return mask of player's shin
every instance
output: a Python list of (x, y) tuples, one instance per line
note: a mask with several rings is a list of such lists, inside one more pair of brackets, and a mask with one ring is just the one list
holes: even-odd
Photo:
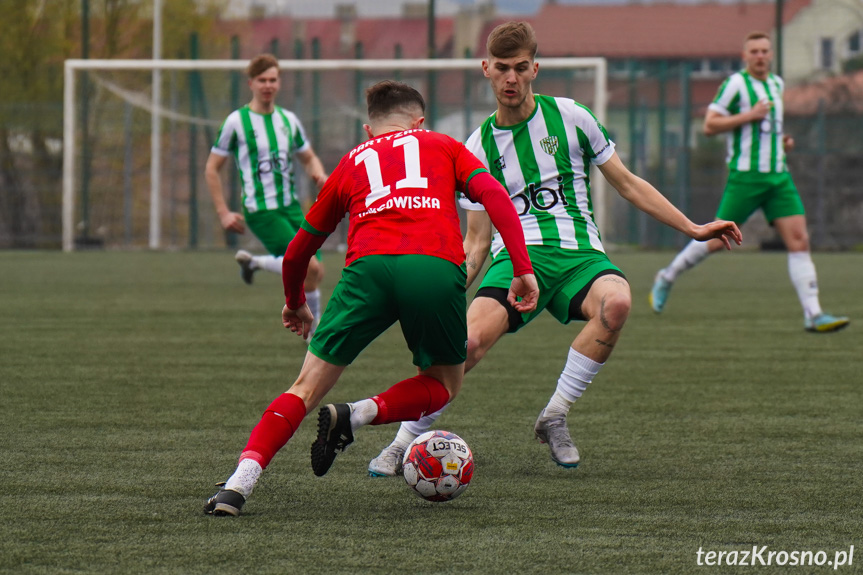
[(431, 414), (426, 415), (415, 421), (403, 421), (392, 443), (383, 449), (378, 456), (371, 460), (368, 467), (369, 475), (373, 477), (391, 477), (401, 474), (404, 455), (411, 442), (431, 428), (436, 420), (444, 412), (445, 406)]
[(416, 421), (403, 421), (400, 426), (396, 436), (390, 446), (404, 450), (415, 438), (431, 429), (435, 422), (443, 413), (449, 404), (445, 406), (433, 413), (425, 415)]
[(306, 406), (302, 399), (292, 393), (283, 393), (270, 404), (258, 424), (253, 430), (247, 444), (240, 457), (240, 461), (251, 459), (257, 462), (262, 469), (266, 468), (275, 454), (283, 447), (296, 431), (306, 414)]
[(305, 403), (298, 396), (288, 393), (283, 393), (270, 404), (258, 424), (253, 430), (246, 446), (241, 454), (237, 468), (221, 489), (206, 501), (204, 508), (205, 513), (213, 515), (223, 515), (238, 516), (245, 502), (251, 494), (261, 474), (277, 451), (289, 440), (300, 424), (306, 413)]
[(320, 289), (316, 289), (304, 292), (306, 300), (314, 319), (309, 332), (309, 339), (313, 336), (320, 322), (321, 312), (320, 306), (321, 294)]
[(321, 293), (319, 289), (316, 289), (311, 291), (305, 291), (306, 301), (314, 317), (316, 322), (320, 319), (320, 303)]
[(421, 434), (431, 429), (437, 419), (441, 416), (448, 406), (448, 404), (440, 409), (432, 413), (425, 415), (416, 421), (407, 421), (403, 422), (400, 428), (399, 434), (405, 437), (411, 435), (408, 443)]
[(570, 347), (567, 360), (563, 370), (559, 378), (555, 392), (544, 411), (545, 416), (565, 416), (574, 402), (583, 394), (603, 364), (594, 361)]
[(270, 255), (264, 255), (260, 256), (255, 256), (253, 260), (255, 267), (274, 273), (281, 274), (282, 272), (282, 257), (277, 257)]
[(442, 408), (449, 402), (450, 394), (441, 382), (434, 378), (426, 375), (418, 375), (409, 379), (399, 382), (386, 391), (372, 398), (378, 407), (378, 413), (370, 423), (376, 425), (400, 421), (416, 421), (428, 413), (434, 413)]
[(691, 240), (677, 255), (668, 267), (661, 271), (662, 275), (668, 282), (674, 282), (680, 274), (694, 267), (706, 258), (710, 253), (708, 242), (702, 242), (695, 240)]
[(817, 316), (823, 312), (820, 305), (816, 270), (809, 251), (802, 252), (788, 252), (788, 265), (789, 275), (797, 293), (801, 304), (804, 310), (805, 317), (810, 318)]

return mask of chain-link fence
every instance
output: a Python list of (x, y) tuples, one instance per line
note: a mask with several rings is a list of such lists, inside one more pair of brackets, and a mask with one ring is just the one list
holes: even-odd
[[(608, 110), (605, 124), (617, 145), (617, 151), (631, 170), (650, 181), (695, 221), (713, 219), (726, 178), (724, 138), (706, 138), (700, 133), (703, 114), (723, 77), (694, 75), (687, 64), (678, 62), (635, 62), (626, 70), (613, 73), (608, 80)], [(149, 227), (149, 74), (95, 73), (87, 80), (86, 111), (79, 106), (74, 217), (78, 247), (134, 248), (147, 246)], [(226, 236), (221, 230), (204, 183), (203, 169), (215, 132), (227, 113), (249, 100), (244, 78), (237, 72), (174, 72), (163, 75), (163, 107), (172, 112), (163, 119), (162, 234), (160, 245), (176, 249), (246, 245), (255, 240)], [(328, 170), (332, 170), (345, 152), (363, 140), (364, 89), (380, 79), (396, 77), (415, 85), (428, 99), (430, 127), (462, 140), (496, 107), (491, 90), (479, 71), (420, 72), (407, 69), (373, 71), (283, 72), (279, 104), (295, 111), (304, 123), (308, 135)], [(63, 129), (62, 102), (0, 104), (0, 248), (60, 248)], [(786, 131), (795, 137), (797, 145), (787, 160), (806, 207), (814, 249), (854, 249), (863, 244), (863, 194), (858, 187), (863, 169), (856, 160), (863, 144), (859, 137), (863, 116), (847, 113), (827, 113), (829, 104), (810, 116), (787, 116)], [(609, 188), (609, 219), (603, 234), (606, 243), (650, 248), (679, 246), (686, 239), (629, 206)], [(595, 80), (584, 70), (540, 70), (534, 92), (571, 97), (591, 107)], [(773, 232), (758, 213), (747, 226), (747, 240), (768, 247), (775, 245)], [(225, 181), (236, 205), (236, 174), (226, 173)], [(300, 193), (307, 203), (312, 195), (310, 183), (299, 177)], [(86, 132), (80, 122), (87, 117)]]

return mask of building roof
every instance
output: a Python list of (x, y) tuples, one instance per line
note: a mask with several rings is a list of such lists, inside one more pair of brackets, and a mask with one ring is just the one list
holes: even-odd
[[(694, 4), (653, 3), (604, 6), (600, 5), (564, 5), (548, 3), (532, 18), (526, 18), (535, 28), (539, 42), (539, 56), (563, 56), (621, 58), (719, 58), (738, 57), (742, 50), (742, 39), (752, 30), (762, 30), (769, 33), (775, 27), (775, 3), (710, 3)], [(784, 5), (783, 19), (786, 24), (813, 0), (787, 0)], [(485, 38), (494, 26), (504, 21), (500, 19), (486, 26), (478, 41), (479, 54), (485, 54)]]
[[(363, 43), (364, 57), (380, 59), (394, 57), (396, 44), (401, 45), (403, 58), (424, 58), (428, 56), (428, 22), (424, 19), (414, 19), (396, 20), (388, 18), (362, 19), (357, 22), (357, 40)], [(436, 51), (439, 56), (450, 56), (454, 26), (454, 21), (450, 18), (438, 18), (435, 22), (435, 29)]]
[(816, 82), (800, 84), (786, 90), (784, 97), (785, 114), (792, 116), (807, 116), (816, 114), (821, 100), (825, 102), (825, 113), (831, 113), (848, 112), (859, 113), (863, 112), (863, 71), (858, 71), (853, 73), (824, 79)]
[[(357, 42), (362, 44), (363, 58), (387, 59), (396, 57), (395, 45), (401, 45), (401, 58), (425, 58), (428, 54), (428, 24), (424, 18), (362, 18), (346, 21), (337, 18), (311, 19), (272, 18), (254, 21), (248, 41), (260, 44), (253, 52), (268, 50), (273, 37), (279, 41), (280, 58), (292, 57), (294, 53), (294, 43), (296, 39), (303, 40), (304, 58), (311, 58), (311, 40), (317, 37), (320, 47), (320, 59), (349, 59), (355, 57)], [(436, 50), (439, 56), (450, 57), (455, 23), (452, 18), (438, 18), (435, 23)]]

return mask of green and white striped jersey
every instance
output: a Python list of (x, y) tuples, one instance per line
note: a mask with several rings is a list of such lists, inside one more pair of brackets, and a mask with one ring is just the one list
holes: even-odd
[(293, 154), (311, 147), (301, 124), (295, 113), (277, 106), (272, 114), (263, 115), (253, 112), (248, 105), (231, 113), (223, 123), (212, 149), (213, 154), (224, 156), (233, 155), (237, 165), (242, 185), (243, 205), (248, 212), (277, 209), (291, 204), (297, 200), (293, 169)]
[[(536, 107), (532, 115), (521, 123), (511, 126), (497, 126), (494, 113), (469, 137), (465, 146), (486, 165), (490, 172), (507, 190), (520, 217), (527, 245), (544, 245), (576, 250), (590, 249), (604, 252), (599, 231), (594, 220), (590, 193), (589, 164), (602, 165), (614, 155), (614, 145), (604, 128), (588, 108), (570, 99), (535, 94)], [(491, 253), (495, 256), (505, 247), (499, 233), (495, 233)], [(461, 198), (460, 203), (465, 209), (482, 210), (480, 205)]]
[(709, 109), (726, 116), (748, 112), (759, 100), (769, 100), (773, 105), (769, 114), (762, 120), (744, 124), (727, 133), (727, 163), (730, 169), (743, 172), (754, 171), (765, 173), (786, 172), (785, 155), (783, 145), (783, 101), (784, 81), (779, 77), (769, 73), (767, 80), (758, 80), (744, 70), (733, 74), (723, 82), (713, 102), (709, 105)]

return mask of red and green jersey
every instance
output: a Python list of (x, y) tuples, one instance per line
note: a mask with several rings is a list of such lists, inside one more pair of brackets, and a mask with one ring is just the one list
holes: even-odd
[(448, 136), (422, 129), (416, 129), (384, 134), (359, 145), (346, 155), (332, 173), (308, 213), (302, 227), (314, 235), (329, 235), (347, 213), (349, 218), (346, 265), (364, 256), (385, 254), (392, 255), (414, 254), (435, 256), (461, 265), (465, 258), (456, 203), (456, 190), (468, 194), (468, 183), (475, 174), (487, 171), (482, 163), (459, 142)]

